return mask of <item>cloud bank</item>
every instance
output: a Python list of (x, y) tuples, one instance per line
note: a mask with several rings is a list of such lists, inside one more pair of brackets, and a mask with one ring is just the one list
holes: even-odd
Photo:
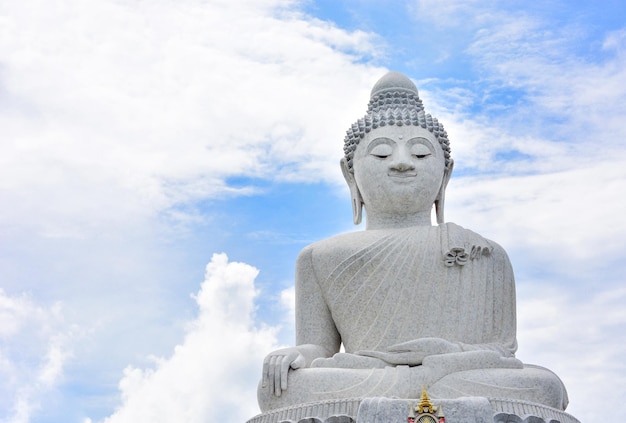
[(183, 343), (175, 347), (174, 352), (170, 358), (154, 358), (155, 367), (151, 369), (127, 367), (119, 384), (122, 401), (120, 408), (112, 415), (105, 419), (103, 423), (131, 423), (144, 421), (201, 423), (212, 421), (241, 423), (259, 412), (256, 402), (256, 388), (261, 372), (262, 360), (267, 353), (276, 348), (276, 327), (257, 326), (254, 318), (255, 312), (254, 299), (258, 293), (254, 286), (254, 280), (258, 273), (257, 269), (244, 263), (230, 262), (225, 254), (214, 254), (206, 269), (206, 277), (195, 297), (198, 307), (198, 315), (188, 326)]

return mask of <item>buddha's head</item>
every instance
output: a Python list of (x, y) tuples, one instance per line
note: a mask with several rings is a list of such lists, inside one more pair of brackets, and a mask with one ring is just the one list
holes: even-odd
[(376, 83), (372, 90), (367, 114), (356, 122), (346, 133), (344, 148), (345, 156), (341, 161), (342, 171), (351, 191), (354, 223), (358, 224), (361, 220), (363, 205), (367, 211), (400, 216), (420, 212), (429, 214), (434, 204), (438, 223), (443, 223), (443, 209), (446, 189), (453, 167), (448, 138), (443, 126), (436, 119), (425, 113), (415, 85), (405, 76), (396, 72), (389, 72)]

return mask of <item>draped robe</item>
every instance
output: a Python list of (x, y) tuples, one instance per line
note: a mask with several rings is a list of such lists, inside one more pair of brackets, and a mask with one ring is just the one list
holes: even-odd
[(498, 351), (505, 356), (512, 355), (516, 349), (516, 336), (515, 289), (512, 268), (504, 250), (498, 245), (473, 232), (451, 223), (438, 226), (420, 226), (393, 231), (351, 254), (337, 265), (327, 277), (318, 283), (347, 353), (362, 350), (379, 350), (394, 344), (426, 337), (437, 337), (461, 344), (464, 350), (489, 349)]

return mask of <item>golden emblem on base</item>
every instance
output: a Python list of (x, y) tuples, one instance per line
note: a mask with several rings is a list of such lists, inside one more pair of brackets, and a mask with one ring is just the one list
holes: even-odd
[(445, 423), (445, 418), (442, 405), (434, 406), (431, 402), (426, 390), (423, 386), (420, 402), (415, 405), (409, 402), (409, 414), (407, 420), (408, 423)]

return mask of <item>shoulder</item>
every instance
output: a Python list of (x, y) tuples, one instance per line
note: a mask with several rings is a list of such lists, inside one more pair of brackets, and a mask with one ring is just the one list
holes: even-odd
[(439, 226), (440, 230), (446, 232), (446, 236), (441, 238), (446, 238), (450, 249), (457, 247), (462, 248), (469, 254), (481, 254), (485, 256), (490, 256), (494, 259), (499, 260), (509, 261), (507, 254), (503, 247), (498, 243), (479, 234), (454, 223), (449, 222)]
[(305, 247), (300, 253), (297, 259), (296, 266), (297, 272), (300, 271), (314, 270), (316, 274), (322, 275), (327, 273), (342, 261), (354, 254), (365, 246), (369, 245), (378, 240), (386, 234), (381, 231), (375, 231), (368, 230), (364, 231), (349, 232), (341, 234), (316, 242)]
[(300, 255), (313, 254), (323, 254), (326, 252), (334, 252), (339, 249), (343, 249), (355, 245), (361, 245), (369, 240), (372, 241), (379, 238), (380, 234), (373, 234), (377, 231), (356, 231), (354, 232), (348, 232), (340, 234), (318, 241), (307, 246), (301, 251)]
[(318, 257), (328, 255), (340, 255), (343, 253), (351, 253), (379, 240), (389, 234), (385, 231), (371, 230), (365, 230), (363, 231), (358, 231), (342, 233), (319, 241), (309, 245), (301, 251), (300, 255), (312, 255)]

